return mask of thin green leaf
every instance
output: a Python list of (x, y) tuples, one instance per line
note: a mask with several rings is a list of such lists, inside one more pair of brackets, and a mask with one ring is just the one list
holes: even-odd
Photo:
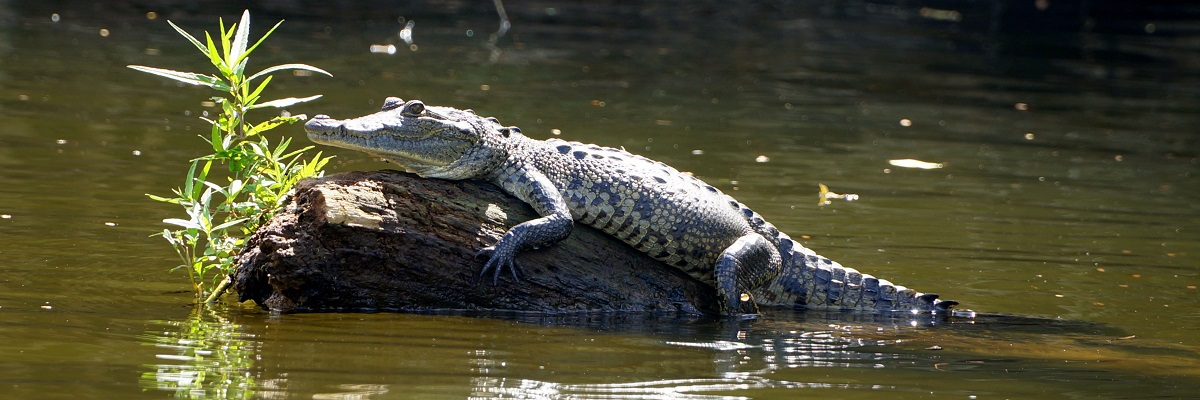
[(224, 75), (228, 75), (224, 72), (228, 69), (224, 67), (223, 59), (222, 60), (214, 42), (209, 32), (205, 31), (205, 35), (206, 39), (207, 53), (210, 63), (220, 71)]
[(251, 219), (247, 217), (225, 222), (212, 228), (212, 231), (216, 231), (223, 230)]
[(200, 226), (197, 222), (176, 218), (169, 218), (162, 221), (168, 224), (180, 226), (186, 228), (200, 228)]
[(319, 68), (305, 64), (293, 63), (285, 64), (273, 66), (265, 69), (253, 75), (246, 79), (247, 82), (252, 81), (257, 78), (264, 75), (273, 73), (282, 70), (287, 70), (291, 69), (304, 70), (323, 74), (332, 77), (332, 74)]
[[(291, 137), (284, 137), (276, 147), (273, 153), (277, 155), (283, 153), (291, 143)], [(282, 157), (277, 157), (276, 160), (284, 159)]]
[(261, 82), (257, 87), (247, 98), (247, 103), (253, 104), (257, 100), (261, 93), (272, 79), (274, 76), (269, 76)]
[(185, 83), (201, 86), (207, 86), (219, 90), (228, 90), (229, 86), (224, 82), (218, 78), (210, 75), (205, 75), (197, 73), (176, 71), (172, 70), (136, 65), (129, 65), (126, 67), (139, 71), (168, 78)]
[(246, 137), (250, 137), (256, 135), (274, 128), (282, 124), (286, 121), (276, 118), (258, 124), (253, 127), (246, 132)]
[(311, 149), (315, 147), (313, 146), (306, 146), (306, 147), (299, 149), (285, 155), (278, 157), (281, 159), (287, 159), (298, 155)]
[(240, 22), (236, 24), (237, 28), (229, 54), (226, 59), (232, 61), (232, 65), (240, 65), (243, 60), (249, 38), (250, 18), (249, 10), (244, 10)]
[[(195, 179), (202, 182), (205, 181), (213, 163), (212, 160), (207, 160), (204, 166), (201, 170), (200, 175), (194, 178)], [(206, 200), (204, 203), (207, 204)]]
[(311, 161), (305, 163), (303, 167), (298, 174), (298, 178), (306, 178), (318, 175), (331, 158), (322, 158), (322, 153), (318, 152)]
[(253, 153), (257, 156), (262, 157), (264, 156), (264, 151), (259, 143), (250, 141), (248, 141), (243, 143), (245, 146), (250, 148)]
[(178, 198), (167, 198), (151, 194), (144, 194), (153, 200), (163, 202), (175, 204), (180, 204), (182, 199)]
[(228, 192), (230, 197), (229, 199), (231, 203), (241, 192), (245, 187), (244, 182), (239, 179), (233, 180), (230, 183)]
[(262, 36), (258, 40), (255, 44), (250, 47), (244, 54), (243, 52), (243, 57), (247, 57), (256, 48), (282, 24), (284, 20), (281, 20), (278, 22)]
[(248, 62), (248, 58), (243, 58), (240, 62), (236, 63), (233, 69), (233, 73), (236, 78), (241, 80), (239, 83), (244, 86), (245, 84), (250, 81), (244, 80), (245, 73), (245, 69)]
[(195, 173), (199, 163), (199, 161), (193, 161), (191, 166), (189, 169), (183, 192), (187, 197), (187, 199), (194, 199), (194, 189)]
[(210, 53), (205, 47), (205, 46), (201, 44), (197, 38), (188, 33), (178, 26), (172, 22), (168, 20), (168, 24), (174, 28), (177, 32), (183, 36), (199, 49), (203, 53), (208, 57)]
[(303, 98), (296, 98), (292, 97), (274, 100), (257, 104), (248, 109), (254, 109), (268, 107), (273, 107), (280, 108), (287, 107), (292, 105), (310, 101), (320, 98), (323, 95), (316, 95)]
[(221, 132), (218, 126), (214, 123), (213, 123), (210, 134), (210, 143), (214, 151), (221, 151), (225, 150), (223, 145)]
[(229, 56), (231, 48), (231, 38), (237, 25), (236, 23), (230, 26), (228, 30), (225, 29), (223, 22), (223, 18), (219, 19), (219, 24), (221, 31), (221, 37), (222, 59), (224, 63), (227, 67), (232, 66), (231, 60)]
[(224, 196), (228, 196), (226, 191), (225, 188), (215, 183), (210, 182), (206, 181), (201, 182), (210, 188), (211, 190)]

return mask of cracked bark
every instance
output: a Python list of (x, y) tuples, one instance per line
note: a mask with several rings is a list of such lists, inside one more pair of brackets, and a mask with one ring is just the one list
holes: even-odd
[(592, 228), (576, 224), (570, 238), (544, 249), (527, 251), (519, 256), (521, 280), (516, 283), (506, 271), (497, 287), (478, 276), (484, 260), (474, 258), (479, 249), (494, 243), (513, 225), (536, 217), (530, 207), (486, 183), (424, 179), (397, 171), (347, 172), (301, 182), (291, 202), (249, 239), (233, 275), (234, 287), (242, 301), (252, 300), (265, 309), (282, 312), (363, 311), (511, 310), (541, 312), (617, 311), (665, 311), (710, 314), (717, 303), (714, 289), (679, 272)]

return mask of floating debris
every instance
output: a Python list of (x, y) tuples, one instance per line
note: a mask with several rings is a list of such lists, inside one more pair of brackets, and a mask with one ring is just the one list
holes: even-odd
[(409, 20), (406, 24), (404, 28), (398, 33), (399, 38), (403, 41), (409, 46), (413, 45), (413, 29), (415, 25), (415, 21)]
[(904, 168), (925, 169), (937, 169), (945, 167), (943, 163), (937, 163), (929, 162), (913, 159), (895, 159), (889, 160), (889, 164), (895, 166)]
[(395, 45), (390, 45), (372, 44), (369, 49), (370, 53), (381, 54), (387, 54), (391, 55), (396, 53), (396, 49)]
[(770, 158), (764, 155), (758, 155), (760, 156), (756, 157), (755, 161), (759, 163), (765, 163), (770, 161)]
[[(410, 20), (406, 24), (397, 34), (398, 37), (410, 51), (417, 51), (419, 46), (414, 43), (413, 36), (413, 29), (415, 25), (415, 22)], [(397, 46), (394, 44), (388, 43), (390, 44), (374, 44), (370, 45), (369, 50), (371, 53), (378, 54), (383, 54), (394, 55), (397, 51)]]
[(962, 17), (961, 13), (956, 10), (950, 10), (938, 9), (927, 7), (922, 7), (919, 11), (919, 15), (924, 18), (941, 21), (953, 22), (957, 22), (961, 21)]
[(822, 183), (819, 183), (819, 198), (818, 205), (821, 206), (831, 204), (831, 199), (843, 199), (847, 201), (854, 201), (859, 199), (859, 195), (855, 194), (840, 194), (830, 191), (827, 186)]

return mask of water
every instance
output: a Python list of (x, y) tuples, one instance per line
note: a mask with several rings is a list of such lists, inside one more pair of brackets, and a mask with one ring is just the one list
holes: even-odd
[[(185, 275), (167, 272), (175, 257), (155, 233), (176, 210), (143, 197), (180, 185), (187, 158), (203, 155), (201, 101), (211, 94), (125, 69), (126, 63), (199, 70), (199, 57), (162, 20), (168, 17), (193, 32), (212, 28), (216, 15), (235, 18), (237, 5), (213, 11), (158, 9), (154, 20), (139, 6), (67, 6), (0, 2), (0, 339), (0, 395), (9, 398), (252, 397), (258, 398), (565, 397), (1108, 398), (1188, 397), (1200, 389), (1200, 301), (1197, 116), (1200, 82), (1195, 13), (1183, 7), (1162, 15), (1113, 12), (1100, 3), (1091, 20), (1060, 17), (1014, 25), (989, 6), (961, 9), (956, 23), (934, 10), (872, 2), (767, 6), (509, 6), (515, 27), (490, 50), (485, 42), (498, 23), (490, 10), (435, 5), (340, 11), (341, 19), (324, 18), (325, 9), (256, 9), (255, 33), (263, 32), (279, 13), (292, 14), (251, 65), (304, 62), (330, 70), (336, 77), (276, 77), (276, 96), (326, 95), (322, 100), (289, 111), (345, 117), (369, 113), (390, 96), (474, 109), (541, 139), (553, 136), (625, 148), (692, 172), (755, 208), (782, 229), (831, 259), (920, 290), (940, 293), (987, 314), (973, 321), (918, 321), (847, 314), (772, 312), (755, 321), (720, 322), (665, 315), (577, 315), (573, 316), (338, 314), (276, 315), (232, 304), (209, 312), (192, 308)], [(388, 168), (358, 153), (336, 152), (333, 171)], [(817, 183), (861, 198), (817, 207)], [(398, 40), (400, 14), (414, 21), (415, 52)], [(943, 164), (927, 170), (890, 165), (899, 158)], [(395, 55), (369, 53), (371, 44), (398, 44)], [(1041, 21), (1083, 21), (1075, 29)], [(302, 138), (299, 126), (280, 130)]]

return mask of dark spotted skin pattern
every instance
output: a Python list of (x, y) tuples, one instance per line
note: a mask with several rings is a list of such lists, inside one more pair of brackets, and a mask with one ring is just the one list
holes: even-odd
[(715, 287), (723, 303), (718, 306), (727, 315), (755, 311), (755, 305), (825, 307), (871, 310), (933, 311), (950, 309), (956, 302), (938, 300), (936, 295), (920, 293), (837, 264), (796, 243), (746, 206), (704, 182), (667, 165), (618, 149), (555, 139), (542, 141), (523, 136), (518, 128), (500, 126), (495, 119), (476, 116), (473, 112), (445, 107), (426, 107), (423, 103), (389, 98), (379, 113), (349, 120), (336, 120), (320, 115), (305, 125), (311, 139), (319, 143), (365, 151), (389, 159), (422, 176), (447, 179), (476, 179), (488, 181), (532, 206), (542, 217), (513, 226), (496, 245), (483, 249), (480, 254), (488, 258), (482, 271), (497, 282), (506, 268), (516, 278), (516, 258), (523, 250), (552, 245), (568, 236), (575, 222), (595, 227), (653, 257)]

